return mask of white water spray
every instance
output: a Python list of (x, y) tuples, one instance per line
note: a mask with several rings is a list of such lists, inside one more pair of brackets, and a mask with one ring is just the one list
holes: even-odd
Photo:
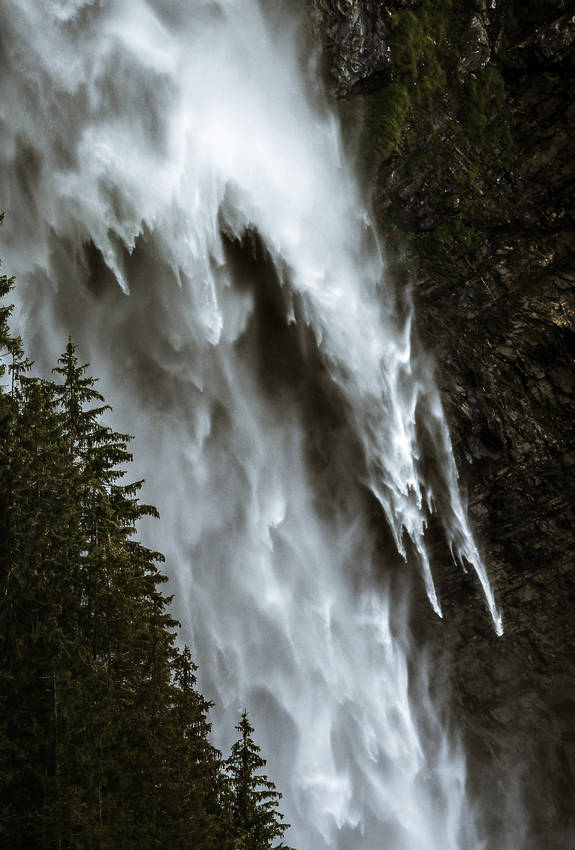
[[(292, 826), (289, 841), (300, 850), (446, 850), (479, 846), (465, 796), (465, 764), (427, 703), (414, 707), (408, 680), (409, 639), (387, 590), (366, 512), (365, 486), (379, 502), (399, 554), (420, 564), (431, 605), (440, 613), (425, 544), (426, 521), (436, 507), (455, 557), (476, 570), (498, 633), (502, 624), (460, 499), (450, 442), (437, 390), (411, 352), (411, 316), (401, 322), (364, 205), (342, 156), (337, 124), (327, 110), (312, 103), (300, 65), (295, 30), (268, 20), (255, 0), (117, 0), (4, 0), (2, 9), (1, 200), (7, 215), (1, 236), (6, 269), (18, 276), (21, 322), (36, 357), (50, 366), (62, 350), (67, 331), (73, 332), (127, 429), (137, 434), (136, 459), (162, 515), (161, 529), (151, 529), (155, 547), (165, 550), (178, 591), (179, 611), (200, 665), (202, 687), (217, 703), (215, 724), (228, 741), (238, 708), (249, 707)], [(422, 429), (431, 443), (439, 475), (424, 475)], [(432, 740), (423, 739), (416, 715), (423, 715)]]

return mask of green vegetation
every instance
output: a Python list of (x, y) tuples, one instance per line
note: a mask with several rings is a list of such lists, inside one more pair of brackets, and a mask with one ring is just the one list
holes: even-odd
[[(167, 580), (157, 567), (163, 557), (135, 540), (136, 521), (146, 515), (158, 516), (154, 508), (137, 500), (141, 482), (124, 483), (124, 467), (131, 461), (127, 437), (102, 423), (105, 403), (70, 340), (54, 371), (54, 381), (33, 377), (19, 339), (9, 336), (9, 307), (0, 307), (0, 703), (0, 845), (15, 850), (131, 850), (153, 850), (166, 847), (199, 850), (269, 850), (285, 831), (274, 808), (280, 796), (269, 779), (254, 775), (264, 762), (257, 754), (246, 715), (241, 716), (241, 737), (227, 763), (209, 741), (209, 704), (196, 688), (195, 668), (188, 649), (177, 648), (177, 626), (160, 586)], [(0, 296), (8, 295), (12, 281), (0, 277)]]
[[(274, 840), (281, 839), (288, 825), (282, 823), (283, 817), (278, 810), (280, 795), (266, 775), (257, 772), (267, 764), (260, 754), (260, 749), (255, 743), (252, 736), (253, 730), (245, 710), (236, 729), (240, 734), (238, 741), (233, 745), (230, 757), (226, 760), (226, 768), (231, 781), (231, 802), (232, 820), (235, 839), (234, 847), (244, 850), (257, 850), (262, 847), (271, 847)], [(281, 850), (291, 850), (286, 845), (280, 844)]]
[(503, 129), (506, 136), (501, 136), (501, 129), (493, 123), (493, 116), (499, 114), (505, 103), (505, 86), (502, 76), (495, 67), (489, 65), (477, 74), (467, 76), (459, 85), (459, 119), (463, 128), (462, 141), (469, 139), (482, 146), (485, 141), (489, 144), (503, 141), (506, 150), (510, 144), (509, 129), (505, 123)]
[(438, 0), (434, 3), (426, 2), (416, 9), (398, 9), (393, 12), (391, 22), (391, 61), (395, 76), (406, 84), (411, 90), (412, 105), (414, 109), (430, 108), (434, 99), (443, 92), (446, 80), (445, 59), (450, 52), (449, 43), (446, 39), (452, 5), (451, 0)]
[(369, 96), (360, 96), (354, 105), (359, 105), (359, 110), (355, 113), (363, 123), (363, 138), (362, 143), (364, 156), (369, 163), (377, 163), (387, 160), (392, 153), (396, 151), (404, 138), (411, 107), (410, 97), (406, 87), (398, 83), (391, 83), (381, 91)]
[[(409, 247), (420, 262), (432, 264), (435, 272), (448, 274), (457, 260), (473, 261), (488, 222), (492, 221), (494, 206), (504, 214), (508, 208), (506, 176), (511, 167), (513, 152), (512, 128), (506, 110), (506, 89), (504, 79), (492, 58), (484, 67), (464, 71), (461, 65), (472, 16), (480, 12), (481, 4), (478, 0), (425, 0), (413, 6), (392, 6), (389, 30), (389, 64), (379, 74), (388, 78), (379, 88), (351, 94), (340, 102), (344, 127), (361, 125), (358, 155), (359, 169), (368, 185), (384, 185), (395, 212), (386, 207), (386, 218), (380, 222), (389, 248), (393, 252), (398, 232), (412, 230)], [(397, 198), (393, 195), (396, 188), (401, 191)]]
[(363, 156), (369, 168), (377, 167), (410, 142), (415, 122), (445, 95), (448, 68), (454, 63), (452, 45), (448, 37), (453, 11), (453, 0), (427, 0), (416, 8), (397, 8), (392, 12), (390, 26), (390, 62), (392, 78), (389, 83), (375, 93), (353, 95), (343, 106), (344, 122), (351, 111), (349, 104), (353, 104), (354, 112), (363, 120)]
[(396, 154), (412, 150), (419, 136), (431, 132), (447, 106), (455, 107), (463, 129), (462, 135), (477, 143), (477, 133), (481, 138), (504, 102), (505, 94), (503, 78), (492, 64), (477, 73), (462, 76), (458, 72), (462, 36), (473, 12), (477, 11), (478, 5), (474, 0), (425, 0), (415, 8), (396, 8), (391, 15), (389, 37), (391, 80), (376, 92), (352, 95), (344, 101), (342, 110), (344, 121), (349, 117), (360, 117), (363, 122), (363, 155), (370, 167), (377, 167)]

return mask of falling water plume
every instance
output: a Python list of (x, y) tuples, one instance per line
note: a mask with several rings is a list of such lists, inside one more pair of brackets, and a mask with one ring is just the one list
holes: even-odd
[[(237, 708), (248, 704), (284, 799), (292, 844), (302, 850), (376, 850), (448, 850), (479, 846), (465, 792), (465, 762), (431, 704), (414, 706), (407, 672), (412, 648), (406, 623), (396, 626), (402, 604), (382, 580), (381, 555), (367, 513), (367, 493), (377, 500), (399, 557), (419, 564), (432, 607), (441, 614), (424, 535), (436, 505), (454, 558), (475, 570), (498, 634), (501, 619), (462, 504), (450, 440), (437, 389), (424, 365), (412, 354), (412, 313), (401, 320), (370, 218), (342, 151), (337, 121), (310, 86), (301, 65), (296, 26), (272, 26), (256, 0), (117, 0), (5, 0), (2, 7), (1, 184), (6, 220), (2, 235), (5, 266), (19, 278), (19, 323), (39, 363), (53, 364), (69, 331), (102, 379), (117, 414), (137, 436), (136, 453), (148, 493), (163, 513), (161, 527), (149, 532), (168, 557), (182, 621), (200, 665), (201, 685), (216, 704), (216, 728), (233, 730)], [(438, 475), (426, 476), (425, 452), (433, 451)], [(433, 740), (424, 739), (417, 716), (424, 711)]]

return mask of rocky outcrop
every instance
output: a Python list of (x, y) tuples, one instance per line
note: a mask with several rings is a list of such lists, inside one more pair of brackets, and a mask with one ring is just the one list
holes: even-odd
[[(373, 79), (368, 62), (351, 88), (338, 83), (335, 91), (346, 94), (341, 114), (364, 118), (362, 169), (398, 282), (413, 285), (422, 338), (440, 365), (437, 371), (471, 514), (503, 610), (505, 635), (496, 640), (485, 615), (479, 592), (471, 580), (442, 563), (438, 546), (435, 568), (446, 619), (433, 621), (423, 601), (414, 606), (414, 631), (452, 655), (454, 688), (476, 777), (492, 815), (491, 827), (501, 845), (512, 810), (510, 788), (521, 787), (523, 814), (531, 820), (526, 846), (535, 850), (566, 850), (575, 846), (575, 633), (575, 206), (575, 67), (575, 18), (563, 0), (475, 2), (453, 2), (451, 14), (446, 3), (377, 3), (389, 56), (386, 74)], [(351, 67), (363, 54), (346, 40), (329, 48), (330, 61)], [(385, 108), (385, 120), (400, 119), (403, 127), (381, 146), (373, 112)], [(399, 86), (402, 90), (402, 113), (388, 111)], [(436, 35), (446, 28), (452, 52), (443, 49)], [(436, 42), (435, 55), (421, 39), (422, 32)], [(339, 34), (328, 27), (323, 34), (328, 43)]]
[(552, 68), (575, 67), (575, 15), (570, 13), (551, 21), (546, 22), (507, 51), (501, 51), (501, 57), (506, 66), (510, 68), (525, 68), (537, 66)]
[(483, 70), (489, 62), (491, 54), (491, 45), (486, 25), (487, 21), (478, 15), (473, 15), (469, 23), (468, 28), (462, 43), (461, 55), (458, 62), (458, 73), (463, 74), (477, 72)]
[(358, 84), (374, 75), (382, 77), (389, 73), (389, 54), (387, 43), (386, 8), (375, 0), (318, 0), (310, 3), (310, 13), (316, 34), (322, 39), (326, 49), (326, 64), (331, 80), (331, 87), (335, 94), (340, 95), (347, 94)]

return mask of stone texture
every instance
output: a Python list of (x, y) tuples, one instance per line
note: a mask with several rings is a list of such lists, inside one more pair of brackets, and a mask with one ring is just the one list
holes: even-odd
[(462, 44), (462, 53), (458, 65), (459, 72), (465, 74), (480, 71), (488, 64), (491, 54), (491, 48), (490, 41), (485, 21), (477, 15), (473, 15), (470, 22)]
[[(400, 285), (413, 284), (421, 336), (438, 363), (437, 376), (449, 418), (463, 485), (468, 493), (469, 509), (504, 616), (505, 635), (498, 640), (492, 631), (479, 590), (471, 579), (445, 562), (440, 532), (431, 528), (430, 542), (445, 620), (433, 619), (422, 591), (414, 603), (414, 634), (452, 657), (452, 686), (476, 784), (490, 813), (490, 828), (502, 847), (517, 788), (521, 788), (523, 814), (531, 821), (525, 846), (534, 850), (571, 850), (575, 845), (575, 186), (574, 17), (562, 0), (524, 4), (502, 0), (485, 4), (460, 34), (458, 72), (472, 80), (483, 68), (496, 67), (505, 81), (505, 113), (509, 116), (514, 142), (507, 162), (487, 157), (478, 169), (452, 131), (457, 103), (449, 92), (426, 120), (432, 130), (368, 174), (376, 217), (391, 249), (390, 264)], [(466, 201), (465, 193), (474, 192), (478, 220), (473, 240), (459, 242), (451, 254), (423, 252), (424, 241), (441, 232), (440, 223), (455, 220)], [(350, 68), (364, 53), (348, 36), (329, 50), (330, 61)], [(386, 38), (369, 29), (365, 49), (374, 50), (372, 38)], [(328, 43), (338, 38), (339, 29), (323, 32)], [(379, 3), (378, 19), (384, 22), (387, 4)], [(367, 79), (371, 73), (369, 62), (360, 71)], [(335, 89), (340, 93), (351, 90), (341, 83)]]
[(386, 10), (384, 5), (374, 0), (316, 0), (310, 3), (310, 12), (316, 33), (324, 42), (326, 49), (326, 62), (332, 90), (337, 95), (347, 94), (355, 86), (373, 75), (385, 75), (390, 67), (387, 46)]
[(503, 59), (507, 66), (513, 68), (524, 68), (535, 65), (550, 67), (573, 67), (575, 63), (575, 14), (566, 14), (552, 21), (544, 23), (526, 38), (510, 49), (504, 54)]

